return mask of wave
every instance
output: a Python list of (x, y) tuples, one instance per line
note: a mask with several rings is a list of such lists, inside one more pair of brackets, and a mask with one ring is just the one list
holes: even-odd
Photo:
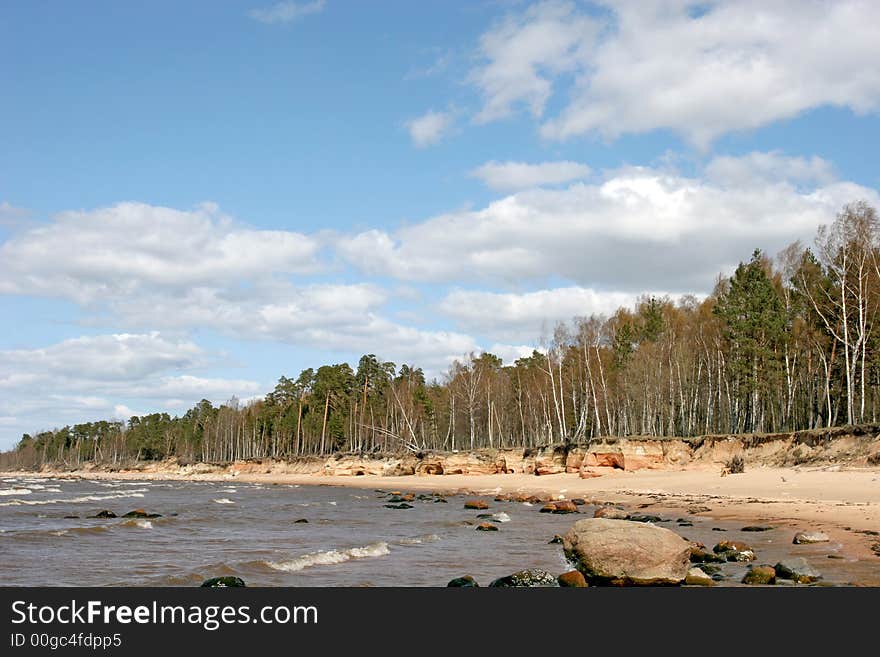
[(153, 525), (150, 520), (140, 519), (131, 519), (120, 524), (125, 527), (136, 527), (144, 529), (152, 529)]
[(441, 538), (436, 534), (428, 534), (424, 535), (400, 539), (397, 543), (401, 545), (416, 545), (438, 541)]
[(509, 522), (511, 519), (509, 515), (503, 511), (498, 513), (492, 514), (492, 519), (500, 523)]
[(350, 560), (379, 557), (390, 553), (387, 542), (379, 542), (370, 545), (342, 550), (332, 550), (308, 554), (283, 562), (265, 562), (269, 567), (278, 570), (288, 572), (296, 572), (312, 566), (339, 564)]
[[(31, 489), (27, 488), (10, 488), (12, 489), (0, 490), (0, 496), (19, 495), (27, 495), (33, 492)], [(37, 488), (35, 485), (33, 488)]]
[(72, 498), (41, 500), (30, 500), (14, 499), (7, 502), (0, 503), (0, 506), (35, 505), (43, 505), (68, 503), (72, 504), (77, 503), (82, 503), (134, 497), (140, 498), (144, 497), (143, 493), (133, 491), (129, 493), (122, 493), (114, 495), (90, 495)]
[(214, 502), (220, 504), (235, 504), (235, 502), (234, 501), (227, 498), (219, 498), (221, 499), (217, 499), (211, 500)]

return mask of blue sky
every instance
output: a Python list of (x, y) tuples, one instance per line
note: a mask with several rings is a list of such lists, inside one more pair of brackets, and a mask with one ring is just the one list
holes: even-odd
[(757, 246), (773, 254), (795, 239), (806, 241), (848, 201), (864, 198), (877, 206), (880, 180), (875, 151), (880, 139), (880, 6), (857, 2), (575, 2), (361, 2), (341, 1), (253, 2), (10, 2), (0, 8), (0, 309), (0, 449), (28, 433), (78, 421), (160, 410), (181, 413), (200, 399), (253, 398), (270, 390), (279, 376), (372, 353), (440, 375), (454, 358), (487, 348), (509, 361), (539, 344), (557, 322), (630, 304), (639, 293), (706, 294), (719, 271), (728, 272)]

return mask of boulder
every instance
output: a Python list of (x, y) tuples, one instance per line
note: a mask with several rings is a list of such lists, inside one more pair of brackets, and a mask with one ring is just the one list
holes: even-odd
[(100, 518), (104, 519), (111, 518), (116, 518), (117, 516), (115, 513), (109, 510), (103, 510), (90, 517), (95, 518)]
[(605, 506), (598, 509), (594, 512), (594, 518), (599, 518), (623, 520), (627, 520), (629, 517), (629, 513), (622, 509), (611, 506)]
[(539, 587), (559, 587), (560, 585), (555, 577), (549, 572), (537, 569), (526, 569), (495, 580), (490, 583), (489, 587), (515, 587), (519, 588), (524, 587), (530, 588)]
[(479, 587), (479, 585), (473, 577), (469, 575), (464, 576), (455, 578), (448, 583), (446, 587)]
[(464, 503), (464, 509), (479, 510), (484, 510), (489, 508), (489, 504), (484, 501), (480, 500), (469, 500)]
[(684, 582), (686, 585), (699, 586), (714, 586), (715, 582), (710, 575), (705, 572), (699, 567), (694, 566), (689, 569)]
[(540, 512), (545, 513), (563, 514), (574, 513), (579, 513), (577, 506), (571, 501), (563, 500), (553, 502), (549, 502), (540, 509)]
[(791, 580), (798, 583), (806, 584), (816, 582), (823, 577), (816, 571), (802, 558), (791, 558), (777, 563), (774, 567), (777, 579)]
[(811, 544), (816, 543), (827, 542), (831, 539), (826, 534), (816, 531), (808, 531), (806, 532), (800, 532), (796, 533), (793, 539), (793, 544)]
[(126, 518), (157, 518), (161, 517), (161, 514), (155, 513), (149, 513), (142, 509), (136, 509), (126, 513), (121, 517)]
[(234, 576), (223, 576), (221, 577), (216, 577), (205, 580), (201, 585), (201, 587), (217, 588), (230, 587), (246, 587), (245, 583), (241, 578)]
[(579, 478), (583, 479), (587, 479), (594, 478), (602, 476), (602, 474), (589, 467), (582, 465), (579, 471)]
[(583, 460), (583, 467), (608, 467), (620, 469), (624, 469), (625, 461), (623, 453), (617, 452), (589, 452)]
[(775, 584), (776, 578), (776, 573), (774, 567), (766, 565), (750, 566), (742, 579), (742, 583), (752, 585), (770, 585)]
[(582, 588), (588, 586), (586, 580), (581, 572), (577, 570), (572, 570), (558, 576), (557, 581), (560, 587), (575, 587)]
[(499, 531), (499, 529), (496, 525), (487, 522), (483, 522), (476, 526), (476, 531)]
[(563, 538), (563, 549), (565, 554), (585, 576), (588, 582), (605, 584), (634, 585), (680, 584), (685, 578), (690, 565), (691, 545), (684, 539), (670, 530), (652, 525), (605, 518), (595, 518), (577, 521)]

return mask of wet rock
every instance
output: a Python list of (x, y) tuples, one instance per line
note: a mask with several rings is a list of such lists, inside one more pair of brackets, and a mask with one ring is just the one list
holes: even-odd
[(718, 581), (725, 579), (723, 568), (719, 565), (711, 563), (702, 563), (699, 567), (704, 573), (710, 576), (713, 580)]
[(493, 515), (492, 513), (481, 513), (476, 516), (476, 518), (481, 519), (490, 519), (494, 516)]
[(447, 502), (449, 501), (442, 497), (438, 497), (434, 499), (434, 503), (449, 503)]
[(796, 533), (793, 539), (793, 544), (809, 544), (827, 542), (831, 539), (826, 534), (816, 531), (809, 531), (805, 532), (800, 532)]
[(689, 558), (691, 563), (705, 564), (708, 563), (726, 563), (727, 560), (725, 556), (713, 552), (709, 552), (701, 548), (696, 547), (692, 547)]
[(685, 579), (690, 563), (691, 545), (680, 536), (668, 529), (652, 525), (605, 518), (595, 518), (577, 521), (563, 538), (563, 547), (566, 557), (573, 562), (591, 584), (596, 583), (624, 585), (680, 584)]
[(545, 513), (563, 514), (574, 513), (579, 513), (577, 506), (573, 502), (565, 500), (561, 500), (559, 501), (549, 502), (540, 509), (540, 512)]
[(580, 588), (587, 587), (588, 585), (582, 573), (577, 570), (572, 570), (558, 576), (557, 581), (560, 587), (575, 587)]
[(663, 522), (663, 520), (658, 516), (646, 514), (635, 514), (628, 517), (628, 520), (638, 522), (650, 523), (654, 523)]
[(750, 566), (741, 581), (745, 584), (754, 585), (771, 585), (776, 583), (776, 573), (774, 567), (766, 565)]
[(464, 576), (455, 578), (450, 581), (447, 585), (447, 587), (479, 587), (479, 585), (473, 577), (469, 575)]
[(62, 518), (66, 519), (79, 519), (79, 516), (77, 515), (67, 515)]
[(746, 532), (762, 532), (769, 531), (775, 528), (771, 526), (746, 526), (741, 528), (741, 531)]
[(594, 512), (594, 518), (598, 518), (622, 520), (627, 520), (629, 516), (628, 512), (617, 507), (609, 506), (605, 506), (598, 509)]
[(726, 540), (720, 542), (714, 546), (713, 552), (723, 556), (728, 561), (745, 562), (754, 560), (757, 558), (753, 549), (746, 542), (735, 540)]
[(136, 509), (126, 513), (121, 517), (126, 518), (156, 518), (161, 517), (161, 514), (155, 513), (148, 513), (143, 509)]
[(587, 504), (587, 501), (581, 498), (574, 498), (570, 501), (577, 506), (583, 506)]
[(499, 531), (499, 529), (496, 525), (487, 522), (483, 522), (476, 526), (476, 531)]
[(395, 509), (410, 509), (415, 507), (405, 502), (403, 502), (399, 504), (386, 504), (384, 508)]
[(559, 534), (555, 534), (553, 538), (549, 541), (548, 540), (548, 544), (562, 544), (563, 542), (563, 538)]
[(715, 586), (715, 581), (712, 577), (699, 567), (691, 567), (688, 571), (684, 582), (686, 585), (701, 586)]
[(777, 579), (791, 580), (798, 583), (805, 584), (816, 582), (822, 578), (820, 574), (810, 566), (804, 558), (791, 558), (777, 563), (774, 567)]
[(489, 508), (489, 504), (484, 501), (480, 500), (469, 500), (465, 502), (464, 507), (465, 509), (478, 510), (484, 510)]
[(246, 587), (245, 583), (241, 578), (234, 576), (224, 576), (222, 577), (216, 577), (205, 580), (201, 585), (201, 587), (217, 588), (230, 587)]
[(716, 527), (714, 527), (710, 530), (717, 532), (726, 532), (727, 530), (727, 529)]
[(556, 578), (550, 573), (546, 571), (537, 569), (526, 569), (495, 580), (490, 583), (489, 587), (526, 587), (530, 588), (539, 587), (558, 587), (560, 586)]
[(117, 518), (117, 515), (113, 512), (109, 510), (102, 510), (90, 518)]
[(309, 522), (308, 519), (304, 518), (301, 518), (294, 521), (294, 524), (306, 524)]

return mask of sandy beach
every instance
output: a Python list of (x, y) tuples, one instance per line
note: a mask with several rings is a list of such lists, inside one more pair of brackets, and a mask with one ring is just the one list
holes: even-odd
[[(880, 532), (880, 468), (820, 468), (751, 468), (740, 474), (721, 476), (716, 468), (695, 468), (668, 470), (613, 471), (601, 477), (582, 479), (576, 474), (545, 475), (511, 474), (416, 476), (336, 476), (305, 474), (224, 472), (192, 474), (129, 471), (109, 472), (95, 470), (58, 473), (43, 473), (38, 476), (92, 479), (242, 481), (266, 484), (289, 484), (351, 487), (403, 491), (432, 491), (450, 494), (473, 494), (492, 495), (518, 492), (550, 497), (580, 498), (601, 502), (610, 502), (660, 513), (686, 513), (722, 520), (740, 520), (745, 524), (771, 523), (790, 527), (793, 533), (799, 530), (819, 530), (842, 545), (841, 552), (845, 557), (862, 559), (880, 559), (872, 549), (880, 540), (874, 532)], [(34, 473), (4, 473), (0, 476), (34, 476)]]

